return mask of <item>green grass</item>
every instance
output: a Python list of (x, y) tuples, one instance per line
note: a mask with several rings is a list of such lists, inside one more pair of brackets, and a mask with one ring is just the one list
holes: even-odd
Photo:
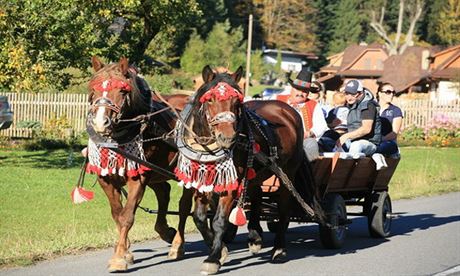
[[(93, 201), (77, 205), (71, 204), (70, 193), (78, 179), (82, 158), (79, 153), (67, 152), (63, 150), (55, 151), (41, 151), (33, 152), (0, 150), (0, 183), (2, 190), (0, 198), (0, 266), (11, 265), (26, 265), (38, 260), (49, 258), (56, 255), (72, 253), (78, 250), (111, 246), (115, 243), (116, 235), (115, 225), (111, 217), (110, 209), (106, 198), (98, 184), (91, 188), (95, 180), (94, 176), (87, 175), (85, 183), (88, 189), (95, 191), (95, 197)], [(134, 242), (158, 237), (153, 228), (156, 216), (137, 210), (136, 221), (130, 234), (130, 240)], [(156, 201), (152, 189), (148, 189), (140, 206), (157, 209)], [(170, 206), (171, 210), (177, 210), (180, 189), (173, 187), (173, 194)], [(177, 227), (177, 216), (168, 217), (170, 225)], [(192, 220), (188, 219), (187, 232), (194, 230)]]
[[(0, 154), (0, 186), (3, 190), (0, 194), (0, 266), (26, 265), (38, 260), (47, 259), (55, 256), (93, 248), (101, 248), (114, 245), (116, 237), (115, 227), (111, 218), (109, 204), (99, 185), (91, 187), (94, 182), (94, 176), (87, 176), (86, 186), (96, 193), (93, 201), (78, 205), (73, 205), (70, 200), (70, 193), (75, 185), (79, 175), (82, 158), (79, 154), (62, 150), (29, 152), (16, 150), (12, 151), (1, 149)], [(460, 190), (460, 148), (402, 148), (402, 159), (390, 184), (390, 194), (393, 199), (430, 195)], [(136, 221), (130, 235), (131, 241), (139, 241), (158, 237), (153, 230), (155, 216), (139, 210), (136, 216)], [(153, 192), (148, 188), (141, 205), (155, 210), (156, 202)], [(171, 210), (176, 210), (180, 191), (173, 183), (171, 206)], [(177, 226), (177, 216), (171, 216), (167, 219), (173, 227)], [(188, 232), (195, 230), (189, 218), (187, 228)]]
[(409, 198), (420, 196), (426, 196), (455, 191), (460, 191), (460, 148), (434, 148), (428, 147), (420, 148), (403, 147), (401, 150), (401, 160), (389, 186), (390, 192), (392, 199)]

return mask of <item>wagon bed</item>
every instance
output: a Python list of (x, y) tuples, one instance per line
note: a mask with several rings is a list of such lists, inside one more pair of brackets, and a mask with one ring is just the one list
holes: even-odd
[[(385, 158), (388, 167), (377, 172), (375, 163), (369, 156), (358, 159), (341, 159), (339, 153), (329, 153), (327, 157), (323, 156), (313, 162), (312, 167), (318, 198), (322, 199), (321, 204), (326, 214), (329, 225), (319, 224), (320, 236), (323, 245), (327, 248), (340, 248), (344, 242), (346, 226), (352, 222), (348, 219), (346, 215), (359, 216), (367, 216), (369, 232), (372, 237), (385, 237), (390, 234), (391, 222), (392, 217), (391, 200), (388, 194), (388, 186), (400, 160), (399, 158)], [(263, 204), (261, 219), (267, 221), (267, 226), (271, 232), (276, 232), (277, 228), (276, 192), (279, 183), (276, 179), (264, 183)], [(316, 222), (299, 207), (293, 209), (290, 218), (290, 222)], [(362, 212), (348, 212), (346, 206), (362, 206)]]

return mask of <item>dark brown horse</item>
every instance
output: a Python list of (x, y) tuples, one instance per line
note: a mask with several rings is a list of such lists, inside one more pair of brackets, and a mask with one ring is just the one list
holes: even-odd
[[(95, 136), (112, 139), (119, 143), (124, 150), (167, 170), (171, 170), (175, 165), (175, 156), (177, 151), (174, 145), (159, 139), (153, 139), (172, 130), (175, 125), (176, 119), (170, 111), (160, 112), (146, 120), (135, 120), (140, 115), (151, 114), (155, 106), (164, 109), (161, 104), (152, 102), (152, 97), (150, 91), (141, 91), (139, 88), (144, 80), (138, 77), (134, 71), (130, 70), (127, 59), (122, 57), (118, 63), (104, 65), (98, 58), (92, 57), (92, 65), (95, 72), (89, 83), (89, 101), (91, 105), (88, 117), (88, 131)], [(170, 198), (170, 186), (166, 181), (172, 177), (154, 170), (150, 170), (138, 164), (94, 144), (90, 139), (93, 149), (89, 146), (89, 163), (86, 170), (98, 174), (97, 179), (108, 198), (111, 208), (111, 212), (117, 228), (119, 236), (114, 253), (109, 262), (109, 271), (121, 271), (126, 270), (128, 265), (133, 263), (133, 257), (129, 250), (130, 245), (128, 237), (128, 233), (134, 223), (135, 213), (138, 206), (142, 199), (146, 185), (154, 190), (158, 203), (158, 216), (154, 227), (162, 239), (172, 244), (168, 257), (173, 260), (183, 257), (184, 231), (186, 219), (190, 212), (192, 201), (192, 192), (185, 189), (180, 202), (179, 211), (180, 213), (178, 231), (168, 226), (166, 215)], [(167, 97), (177, 107), (183, 107), (187, 100), (187, 96), (183, 95)], [(127, 186), (127, 195), (126, 204), (122, 204), (122, 186)]]
[[(222, 73), (214, 73), (208, 65), (202, 71), (204, 83), (197, 91), (194, 98), (191, 124), (196, 135), (200, 137), (210, 137), (201, 140), (204, 147), (211, 147), (216, 145), (233, 157), (233, 161), (241, 181), (243, 173), (248, 165), (248, 149), (253, 150), (256, 144), (260, 146), (260, 152), (266, 157), (273, 160), (285, 173), (293, 183), (299, 167), (305, 164), (305, 156), (302, 145), (303, 139), (303, 131), (301, 118), (297, 112), (285, 103), (277, 101), (257, 101), (242, 103), (241, 90), (237, 84), (240, 79), (242, 72), (241, 66), (234, 74)], [(220, 193), (211, 228), (207, 224), (206, 215), (211, 199), (210, 193), (197, 195), (195, 201), (194, 220), (205, 241), (211, 249), (210, 254), (201, 267), (202, 274), (216, 274), (226, 257), (227, 251), (222, 239), (228, 225), (229, 215), (238, 196), (240, 188), (235, 189), (225, 189)], [(262, 241), (262, 229), (259, 224), (262, 191), (260, 187), (263, 181), (272, 176), (273, 172), (261, 161), (257, 157), (253, 167), (256, 172), (255, 178), (251, 179), (246, 188), (247, 194), (251, 201), (249, 228), (249, 243), (250, 249), (254, 254), (261, 249)], [(276, 234), (272, 256), (273, 261), (283, 261), (286, 257), (286, 249), (285, 234), (288, 223), (292, 199), (291, 194), (285, 186), (281, 186), (278, 192), (278, 204), (279, 226)], [(256, 143), (247, 145), (251, 132)], [(252, 119), (247, 119), (250, 112)], [(303, 183), (307, 185), (312, 183)]]

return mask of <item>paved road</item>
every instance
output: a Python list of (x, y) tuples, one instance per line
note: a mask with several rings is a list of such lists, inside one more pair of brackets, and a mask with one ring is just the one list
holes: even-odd
[[(460, 192), (440, 196), (397, 201), (393, 203), (393, 211), (400, 215), (393, 222), (391, 238), (385, 239), (373, 239), (368, 236), (366, 218), (354, 218), (349, 230), (346, 242), (341, 250), (324, 250), (318, 240), (317, 225), (312, 224), (291, 226), (287, 237), (289, 242), (288, 251), (290, 260), (283, 264), (269, 264), (270, 246), (273, 239), (273, 234), (265, 234), (265, 247), (259, 255), (253, 256), (248, 252), (245, 242), (246, 236), (241, 228), (235, 243), (230, 246), (230, 255), (228, 261), (221, 269), (222, 275), (345, 275), (431, 275), (435, 274), (444, 275), (460, 275)], [(207, 251), (197, 234), (187, 235), (186, 258), (178, 262), (166, 261), (168, 247), (162, 240), (132, 245), (136, 262), (125, 275), (199, 275), (199, 269)], [(68, 256), (40, 263), (34, 266), (16, 269), (0, 270), (0, 275), (16, 276), (41, 275), (110, 275), (104, 268), (113, 251), (108, 249), (83, 254), (78, 256)]]

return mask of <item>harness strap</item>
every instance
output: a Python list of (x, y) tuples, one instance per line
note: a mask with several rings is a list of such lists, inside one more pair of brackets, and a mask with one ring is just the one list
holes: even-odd
[[(279, 158), (278, 157), (278, 151), (277, 147), (273, 144), (273, 141), (275, 141), (275, 135), (272, 130), (268, 127), (268, 122), (262, 117), (254, 111), (246, 108), (244, 108), (244, 112), (250, 120), (249, 120), (255, 127), (268, 144), (269, 145), (270, 157), (274, 161)], [(251, 129), (250, 126), (249, 129)]]
[(260, 152), (255, 155), (257, 160), (269, 168), (276, 176), (280, 178), (281, 181), (291, 193), (302, 208), (310, 217), (315, 217), (315, 212), (312, 207), (309, 206), (302, 198), (290, 180), (284, 172), (276, 163), (269, 159), (266, 155)]

